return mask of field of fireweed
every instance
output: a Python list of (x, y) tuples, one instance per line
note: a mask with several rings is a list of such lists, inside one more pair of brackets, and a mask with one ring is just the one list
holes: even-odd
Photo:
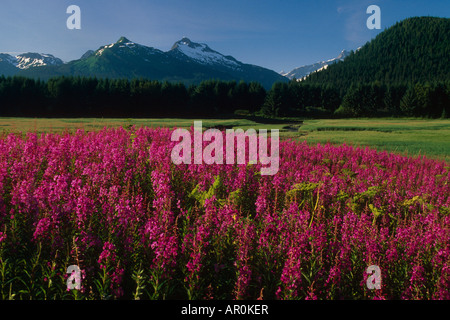
[[(0, 299), (450, 299), (450, 169), (448, 163), (422, 158), (413, 158), (347, 146), (309, 145), (304, 142), (281, 141), (279, 171), (274, 176), (260, 174), (261, 164), (233, 165), (174, 165), (171, 160), (171, 131), (167, 129), (137, 128), (54, 134), (9, 134), (0, 138)], [(382, 285), (380, 290), (368, 290), (366, 268), (376, 264), (381, 269)], [(75, 264), (81, 271), (81, 290), (68, 290), (66, 268)]]

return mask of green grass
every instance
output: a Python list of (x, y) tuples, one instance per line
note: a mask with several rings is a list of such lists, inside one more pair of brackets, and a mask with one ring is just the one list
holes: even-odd
[[(42, 132), (59, 132), (67, 130), (72, 131), (79, 129), (83, 129), (87, 131), (98, 130), (107, 127), (120, 127), (118, 126), (128, 127), (132, 125), (139, 127), (143, 126), (154, 127), (167, 127), (171, 128), (175, 127), (188, 128), (194, 125), (194, 119), (168, 118), (142, 119), (125, 119), (103, 118), (49, 118), (0, 118), (0, 132), (29, 132), (29, 131), (41, 133)], [(203, 121), (203, 128), (211, 127), (218, 125), (234, 127), (255, 127), (256, 123), (250, 120), (242, 119), (208, 119)]]
[(340, 144), (345, 143), (360, 146), (369, 146), (378, 150), (385, 150), (391, 152), (396, 152), (412, 156), (425, 155), (429, 157), (450, 161), (450, 120), (396, 119), (342, 119), (338, 120), (312, 120), (306, 121), (300, 129), (299, 133), (304, 135), (299, 138), (305, 139), (310, 143), (324, 143), (329, 142), (335, 144)]
[[(231, 119), (203, 119), (203, 128), (218, 126), (223, 126), (227, 128), (257, 129), (279, 129), (281, 138), (291, 138), (297, 140), (305, 140), (309, 143), (315, 144), (320, 143), (327, 143), (340, 144), (345, 143), (363, 147), (367, 146), (381, 150), (415, 156), (424, 155), (450, 162), (450, 119), (438, 120), (412, 119), (408, 118), (402, 119), (335, 119), (305, 120), (299, 124), (300, 119), (293, 118), (279, 119), (273, 122), (259, 119)], [(49, 132), (74, 131), (78, 129), (83, 129), (87, 131), (98, 130), (105, 127), (132, 126), (167, 127), (171, 128), (175, 127), (188, 128), (194, 125), (194, 119), (169, 118), (147, 119), (112, 119), (86, 118), (68, 119), (0, 118), (0, 132), (6, 133), (11, 132)]]

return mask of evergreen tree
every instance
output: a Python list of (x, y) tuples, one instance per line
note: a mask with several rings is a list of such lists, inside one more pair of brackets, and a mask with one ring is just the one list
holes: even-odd
[(407, 116), (414, 116), (417, 114), (418, 106), (418, 100), (415, 89), (414, 87), (410, 86), (403, 97), (402, 98), (400, 104), (400, 108), (403, 114)]
[(266, 97), (266, 91), (262, 85), (260, 83), (256, 82), (250, 82), (248, 90), (248, 96), (249, 94), (248, 103), (248, 108), (250, 112), (255, 112), (259, 110), (263, 105)]
[(291, 106), (291, 98), (289, 92), (289, 85), (286, 83), (275, 83), (272, 88), (268, 93), (265, 101), (263, 106), (261, 110), (265, 116), (272, 116), (276, 117), (289, 115)]

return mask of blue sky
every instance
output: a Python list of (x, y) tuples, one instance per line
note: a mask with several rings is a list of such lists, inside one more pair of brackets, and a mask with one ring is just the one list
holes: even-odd
[[(282, 70), (289, 71), (296, 67), (336, 57), (342, 49), (353, 50), (369, 41), (386, 28), (407, 17), (420, 16), (450, 17), (450, 0), (246, 0), (50, 0), (1, 0), (0, 13), (0, 52), (16, 53), (27, 52), (51, 53), (65, 61), (77, 59), (89, 49), (95, 50), (104, 45), (116, 42), (120, 36), (125, 36), (132, 41), (166, 51), (178, 40), (185, 36), (196, 42), (206, 43), (213, 49), (247, 63), (259, 65), (278, 72)], [(66, 10), (69, 5), (78, 5), (81, 9), (81, 30), (69, 30), (66, 26), (67, 15)], [(369, 30), (366, 26), (366, 21), (369, 16), (366, 12), (367, 7), (372, 4), (381, 7), (381, 30)]]

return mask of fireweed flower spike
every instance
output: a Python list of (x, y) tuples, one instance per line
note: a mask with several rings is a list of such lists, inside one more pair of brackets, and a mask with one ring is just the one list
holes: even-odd
[[(207, 297), (232, 299), (450, 299), (450, 167), (448, 163), (424, 158), (413, 158), (345, 145), (335, 146), (275, 139), (255, 139), (251, 131), (234, 132), (234, 153), (227, 153), (227, 132), (213, 131), (195, 145), (195, 128), (179, 132), (175, 140), (174, 130), (132, 127), (58, 134), (7, 134), (0, 139), (0, 281), (11, 285), (0, 286), (1, 298), (66, 299), (71, 297), (90, 299), (128, 298), (157, 299), (183, 298), (200, 299)], [(82, 291), (67, 291), (67, 268), (76, 264), (82, 271)], [(368, 290), (366, 269), (372, 265), (379, 266), (382, 280), (380, 289)], [(195, 163), (195, 146), (202, 150), (202, 162)], [(276, 174), (263, 174), (263, 169), (276, 169)], [(254, 139), (256, 145), (242, 143)], [(29, 285), (32, 276), (34, 288)]]

